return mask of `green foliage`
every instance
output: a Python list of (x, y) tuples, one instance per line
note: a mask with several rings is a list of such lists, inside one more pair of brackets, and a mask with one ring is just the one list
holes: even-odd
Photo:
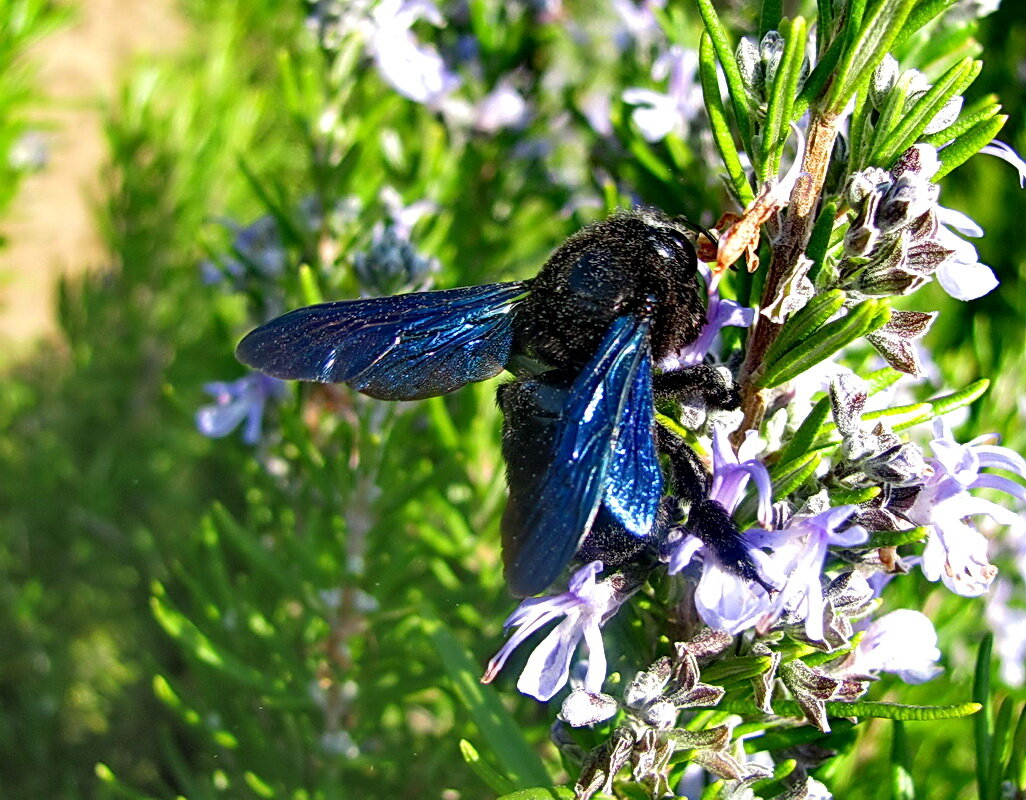
[[(594, 51), (518, 3), (474, 2), (435, 37), (447, 54), (473, 34), (485, 68), (463, 74), (465, 98), (480, 101), (511, 71), (536, 101), (525, 130), (474, 131), (400, 96), (381, 77), (355, 38), (327, 48), (303, 23), (309, 3), (189, 1), (190, 41), (177, 56), (136, 66), (107, 113), (108, 165), (99, 216), (111, 267), (61, 284), (60, 338), (8, 363), (0, 399), (0, 723), (0, 797), (502, 797), (506, 800), (571, 797), (557, 784), (580, 769), (547, 744), (554, 709), (515, 695), (518, 653), (494, 687), (477, 681), (511, 607), (500, 573), (498, 521), (505, 497), (494, 381), (419, 404), (387, 407), (338, 387), (296, 386), (268, 409), (261, 444), (205, 439), (194, 426), (205, 383), (243, 375), (231, 352), (240, 334), (276, 310), (360, 293), (353, 261), (390, 215), (382, 192), (391, 188), (404, 206), (427, 199), (434, 209), (412, 227), (418, 250), (442, 265), (431, 277), (438, 288), (528, 276), (580, 224), (630, 197), (710, 222), (732, 197), (745, 207), (788, 160), (791, 124), (811, 107), (839, 111), (854, 96), (866, 107), (869, 77), (889, 49), (928, 72), (934, 87), (912, 102), (896, 94), (877, 116), (855, 112), (850, 165), (887, 166), (914, 141), (944, 144), (942, 174), (965, 162), (1004, 125), (1021, 137), (1022, 97), (1003, 110), (989, 91), (1008, 80), (1014, 59), (991, 58), (981, 73), (972, 33), (938, 34), (931, 22), (950, 2), (818, 2), (817, 67), (802, 72), (811, 22), (768, 0), (742, 25), (727, 4), (669, 5), (661, 20), (673, 43), (698, 48), (698, 77), (721, 170), (690, 135), (646, 141), (621, 91), (650, 83), (651, 52)], [(726, 724), (730, 710), (745, 714), (745, 749), (778, 751), (803, 744), (837, 749), (839, 756), (817, 773), (841, 798), (873, 797), (886, 785), (896, 798), (958, 796), (975, 766), (979, 798), (998, 798), (1004, 780), (1023, 790), (1026, 736), (1021, 690), (995, 705), (988, 645), (982, 646), (972, 703), (966, 701), (971, 669), (955, 642), (978, 642), (980, 608), (911, 576), (887, 591), (893, 606), (929, 607), (950, 659), (948, 676), (920, 689), (883, 678), (870, 701), (825, 704), (833, 732), (799, 726), (764, 729), (750, 685), (775, 667), (769, 655), (734, 654), (701, 673), (731, 693), (720, 706), (699, 709), (689, 724), (695, 732)], [(1009, 431), (1007, 443), (1022, 450), (1026, 435), (1015, 420), (1024, 359), (1022, 337), (994, 336), (1025, 317), (1017, 190), (1005, 166), (974, 158), (945, 185), (944, 204), (966, 208), (992, 234), (979, 246), (1004, 281), (1002, 293), (967, 308), (932, 294), (943, 313), (929, 337), (952, 392), (864, 415), (900, 431), (991, 395), (971, 412), (980, 429)], [(853, 298), (833, 288), (786, 320), (760, 367), (759, 386), (776, 387), (886, 324), (890, 300)], [(0, 12), (0, 154), (26, 129), (22, 112), (33, 96), (24, 59), (27, 46), (63, 21), (67, 12), (42, 0), (13, 0)], [(778, 500), (800, 490), (841, 441), (825, 396), (788, 436), (770, 473)], [(201, 261), (259, 268), (232, 228), (269, 219), (288, 264), (272, 287), (252, 282), (235, 294), (200, 280)], [(783, 34), (783, 56), (761, 104), (747, 92), (734, 55), (740, 29)], [(810, 224), (811, 278), (825, 277), (848, 223), (838, 187)], [(610, 622), (625, 677), (633, 655), (662, 647), (637, 617)], [(584, 122), (583, 101), (597, 87), (611, 98), (612, 132), (600, 133)], [(950, 98), (965, 91), (970, 98), (954, 126), (928, 135), (925, 127)], [(1026, 32), (1020, 23), (994, 26), (990, 41), (999, 53), (1021, 52)], [(921, 547), (922, 529), (874, 533), (873, 547)], [(788, 640), (785, 661), (816, 666), (847, 654), (805, 649)], [(758, 789), (765, 797), (783, 791), (797, 762), (783, 758)], [(18, 181), (0, 158), (0, 213), (9, 206)], [(577, 732), (581, 752), (602, 743), (610, 727)], [(887, 368), (869, 376), (872, 393), (884, 390), (899, 374)], [(868, 502), (872, 492), (837, 491), (834, 502)], [(776, 713), (800, 717), (798, 704), (781, 699)], [(890, 727), (891, 752), (878, 745), (883, 723)], [(624, 796), (647, 796), (641, 783), (624, 788)], [(725, 276), (743, 290), (749, 276)]]
[[(7, 212), (25, 175), (42, 166), (34, 163), (32, 136), (42, 134), (33, 127), (32, 114), (38, 103), (38, 89), (36, 85), (34, 65), (30, 57), (31, 49), (36, 42), (66, 24), (71, 14), (70, 7), (47, 0), (11, 0), (0, 15), (0, 215)], [(43, 141), (37, 145), (46, 149)]]

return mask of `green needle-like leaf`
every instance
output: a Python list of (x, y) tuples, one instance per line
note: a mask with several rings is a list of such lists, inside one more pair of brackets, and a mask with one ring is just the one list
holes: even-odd
[(876, 485), (859, 489), (853, 489), (846, 491), (842, 490), (829, 493), (833, 505), (837, 505), (860, 504), (868, 501), (879, 495), (881, 490)]
[(911, 768), (911, 757), (908, 747), (904, 723), (900, 720), (893, 723), (893, 734), (891, 752), (891, 792), (893, 800), (915, 800), (915, 787), (912, 779)]
[(782, 12), (782, 0), (763, 0), (760, 17), (759, 32), (759, 37), (760, 41), (769, 31), (779, 30)]
[(797, 489), (814, 474), (819, 465), (821, 458), (818, 453), (808, 453), (773, 470), (773, 496), (778, 499), (784, 499)]
[(787, 320), (766, 355), (767, 363), (773, 363), (785, 355), (795, 346), (805, 341), (815, 333), (835, 314), (842, 308), (846, 299), (846, 293), (838, 288), (815, 295), (799, 310)]
[(829, 0), (817, 0), (817, 11), (816, 26), (819, 33), (817, 37), (817, 49), (820, 54), (828, 47), (829, 35), (833, 29), (833, 3)]
[(302, 302), (306, 305), (312, 305), (324, 302), (324, 297), (317, 280), (317, 276), (309, 264), (302, 264), (299, 268), (299, 286)]
[(466, 739), (461, 739), (459, 743), (460, 752), (465, 762), (491, 790), (501, 795), (509, 793), (513, 788), (508, 778), (497, 771), (481, 757), (476, 748)]
[(1024, 704), (1020, 712), (1012, 741), (1011, 753), (1009, 765), (1009, 778), (1012, 782), (1014, 788), (1021, 795), (1026, 794), (1026, 704)]
[(988, 390), (991, 382), (987, 379), (979, 379), (961, 390), (932, 399), (930, 404), (935, 415), (940, 416), (971, 404), (980, 397)]
[[(746, 753), (752, 753), (764, 750), (770, 752), (809, 743), (820, 742), (826, 739), (828, 735), (811, 726), (803, 726), (771, 731), (760, 737), (753, 737), (745, 740), (744, 744)], [(852, 729), (853, 723), (846, 719), (832, 720), (831, 726), (835, 735)]]
[(936, 415), (933, 405), (928, 403), (915, 403), (904, 406), (876, 410), (868, 412), (863, 415), (863, 421), (869, 421), (883, 419), (895, 430), (902, 430), (925, 421)]
[(828, 397), (822, 397), (815, 405), (782, 451), (780, 459), (781, 463), (786, 464), (808, 453), (821, 428), (829, 419), (831, 411)]
[(906, 150), (922, 136), (923, 131), (951, 98), (963, 91), (979, 73), (983, 63), (967, 58), (952, 67), (908, 110), (903, 112), (900, 120), (896, 126), (878, 146), (872, 160), (888, 169), (896, 158)]
[[(908, 721), (927, 721), (960, 718), (977, 714), (981, 707), (979, 703), (969, 702), (957, 704), (932, 706), (922, 705), (909, 705), (872, 701), (859, 701), (852, 703), (826, 702), (826, 712), (833, 717), (854, 717), (859, 719), (874, 718)], [(789, 701), (780, 701), (778, 712), (793, 716), (800, 716), (798, 705)]]
[(1001, 786), (1011, 754), (1013, 733), (1013, 718), (1015, 701), (1010, 697), (1006, 697), (1001, 704), (995, 719), (991, 745), (990, 764), (987, 793), (987, 797), (998, 798), (1002, 797)]
[(187, 651), (196, 659), (216, 669), (223, 675), (249, 687), (254, 687), (264, 691), (279, 691), (268, 685), (267, 676), (246, 664), (220, 646), (210, 638), (170, 602), (161, 584), (154, 583), (151, 598), (151, 609), (160, 626)]
[(94, 768), (95, 777), (103, 784), (106, 796), (120, 798), (124, 800), (156, 800), (153, 796), (138, 791), (119, 779), (108, 765), (102, 762), (97, 762)]
[[(982, 707), (980, 703), (973, 702), (945, 705), (910, 705), (872, 701), (857, 701), (852, 703), (840, 702), (825, 702), (826, 711), (831, 717), (864, 719), (873, 718), (909, 721), (925, 721), (960, 718), (977, 714)], [(750, 701), (724, 699), (717, 705), (718, 710), (750, 716), (760, 713)], [(788, 717), (799, 717), (803, 715), (798, 703), (790, 700), (773, 700), (773, 707), (776, 714)]]
[(873, 131), (870, 121), (873, 113), (873, 105), (869, 99), (868, 83), (858, 87), (855, 96), (855, 108), (849, 126), (849, 145), (848, 174), (853, 173), (865, 167), (865, 155), (868, 151)]
[[(783, 759), (773, 765), (773, 774), (771, 778), (757, 781), (751, 784), (751, 790), (755, 792), (757, 797), (769, 797), (786, 796), (789, 787), (782, 783), (783, 779), (792, 773), (799, 766), (796, 759)], [(736, 735), (740, 733), (740, 726), (734, 729)]]
[(829, 652), (817, 651), (801, 659), (807, 666), (816, 667), (842, 658), (854, 650), (863, 637), (863, 632), (857, 632), (847, 644)]
[(712, 0), (697, 0), (700, 14), (725, 76), (742, 142), (750, 149), (752, 134), (752, 128), (747, 101), (747, 97), (738, 67), (734, 58), (734, 48), (718, 17)]
[(782, 150), (788, 135), (792, 107), (795, 100), (805, 49), (807, 30), (806, 22), (801, 16), (783, 23), (781, 33), (785, 38), (785, 48), (777, 69), (767, 105), (767, 112), (761, 133), (762, 138), (759, 165), (760, 180), (765, 181), (775, 176), (779, 170)]
[(764, 673), (772, 666), (773, 659), (769, 656), (739, 656), (726, 660), (718, 661), (704, 668), (701, 675), (701, 680), (705, 683), (722, 686), (726, 686), (743, 681)]
[(988, 779), (992, 745), (992, 697), (990, 681), (993, 634), (987, 632), (980, 643), (975, 667), (973, 696), (982, 711), (974, 721), (977, 789), (980, 800), (989, 800), (988, 791)]
[(893, 45), (896, 48), (932, 20), (956, 3), (959, 0), (922, 0), (915, 7), (908, 17)]
[(909, 529), (897, 531), (884, 531), (872, 533), (865, 547), (870, 548), (897, 547), (924, 540), (929, 532), (927, 528), (921, 526)]
[(941, 165), (933, 180), (938, 181), (978, 152), (983, 147), (994, 139), (1009, 117), (1003, 114), (998, 114), (977, 124), (964, 134), (956, 139), (939, 153)]
[(572, 800), (575, 796), (573, 791), (565, 787), (535, 787), (519, 790), (499, 797), (498, 800)]
[(544, 766), (525, 740), (517, 723), (505, 708), (494, 690), (479, 683), (480, 669), (461, 644), (438, 619), (423, 618), (420, 624), (443, 664), (457, 695), (475, 722), (483, 737), (500, 763), (507, 769), (513, 785), (524, 787), (548, 784), (549, 779)]
[(939, 148), (954, 140), (976, 126), (994, 117), (1001, 111), (1002, 107), (995, 95), (989, 95), (979, 101), (964, 109), (958, 119), (951, 125), (936, 133), (924, 136), (922, 140), (926, 143)]
[(699, 72), (706, 109), (715, 142), (722, 159), (735, 194), (742, 206), (747, 206), (754, 198), (754, 194), (748, 182), (735, 145), (720, 94), (714, 46), (708, 33), (702, 33), (699, 54)]
[(885, 300), (869, 299), (856, 306), (844, 317), (822, 327), (813, 335), (792, 349), (769, 367), (758, 382), (759, 388), (770, 388), (791, 379), (824, 360), (854, 340), (883, 326), (889, 318), (889, 308)]
[(806, 250), (806, 256), (812, 263), (807, 276), (814, 284), (824, 265), (827, 253), (829, 249), (837, 213), (837, 201), (831, 200), (825, 204), (815, 222)]
[[(926, 421), (935, 416), (933, 407), (930, 403), (924, 402), (868, 412), (861, 418), (866, 422), (879, 419), (885, 420), (892, 430), (898, 431)], [(814, 449), (831, 446), (840, 443), (841, 437), (831, 421), (820, 430), (813, 444)]]
[(916, 1), (912, 0), (882, 0), (875, 7), (869, 17), (862, 20), (858, 37), (844, 54), (838, 72), (838, 77), (831, 89), (826, 104), (828, 111), (834, 114), (840, 114), (857, 89), (866, 81), (891, 48)]
[(835, 38), (820, 59), (804, 83), (801, 90), (792, 107), (790, 120), (795, 121), (805, 114), (811, 104), (817, 100), (826, 86), (836, 76), (834, 69), (844, 49), (843, 39)]

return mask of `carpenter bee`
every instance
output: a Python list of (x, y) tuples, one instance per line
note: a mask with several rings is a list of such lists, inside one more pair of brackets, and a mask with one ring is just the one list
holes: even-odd
[[(412, 400), (441, 395), (509, 369), (518, 379), (499, 388), (498, 400), (505, 417), (503, 443), (510, 497), (502, 525), (506, 580), (515, 596), (535, 595), (553, 582), (581, 548), (613, 560), (632, 550), (639, 553), (664, 525), (660, 521), (664, 483), (657, 450), (654, 397), (700, 395), (712, 406), (737, 407), (737, 394), (711, 368), (700, 366), (657, 374), (655, 366), (697, 338), (706, 319), (695, 250), (687, 236), (689, 224), (649, 209), (620, 213), (583, 229), (560, 246), (532, 280), (320, 304), (294, 310), (250, 332), (235, 351), (241, 362), (278, 378), (346, 383), (361, 392), (384, 400)], [(675, 482), (696, 509), (706, 491), (707, 475), (700, 466), (683, 470), (673, 464), (686, 456), (670, 455)], [(730, 547), (741, 537), (726, 515)], [(738, 550), (739, 574), (755, 573)], [(723, 538), (719, 517), (708, 536)]]

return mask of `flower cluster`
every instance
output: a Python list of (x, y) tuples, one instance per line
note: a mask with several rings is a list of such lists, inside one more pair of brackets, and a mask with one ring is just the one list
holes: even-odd
[(935, 276), (948, 294), (959, 300), (975, 299), (993, 290), (999, 282), (991, 269), (978, 261), (976, 249), (947, 226), (965, 235), (978, 236), (983, 232), (965, 215), (937, 206), (939, 187), (930, 180), (940, 168), (936, 150), (928, 145), (916, 145), (903, 154), (889, 171), (872, 167), (851, 176), (846, 187), (846, 199), (856, 214), (844, 238), (844, 257), (838, 265), (837, 284), (857, 296), (888, 296), (909, 294)]
[[(429, 0), (380, 0), (376, 2), (339, 3), (335, 0), (317, 0), (306, 20), (325, 50), (334, 51), (349, 37), (359, 38), (382, 80), (399, 94), (444, 116), (457, 125), (490, 134), (506, 128), (520, 128), (530, 119), (531, 109), (516, 85), (515, 74), (502, 75), (477, 101), (472, 102), (459, 95), (466, 83), (457, 67), (460, 61), (469, 60), (475, 46), (474, 40), (468, 37), (451, 57), (418, 34), (413, 28), (423, 25), (437, 29), (444, 29), (448, 23), (437, 5)], [(483, 72), (469, 64), (467, 72)]]
[[(890, 307), (933, 280), (959, 302), (982, 298), (1001, 284), (969, 240), (984, 233), (967, 215), (941, 206), (939, 180), (968, 146), (965, 132), (988, 130), (962, 100), (974, 67), (958, 67), (936, 83), (881, 51), (899, 32), (861, 31), (852, 19), (812, 27), (799, 16), (730, 48), (710, 18), (699, 51), (674, 33), (677, 8), (660, 0), (614, 0), (615, 31), (568, 25), (581, 49), (612, 35), (617, 57), (639, 55), (635, 68), (602, 85), (534, 72), (534, 40), (520, 39), (517, 24), (492, 40), (476, 37), (478, 3), (449, 16), (433, 0), (381, 0), (348, 4), (317, 0), (307, 20), (323, 51), (374, 66), (370, 78), (411, 102), (393, 104), (451, 138), (454, 149), (475, 141), (536, 168), (561, 146), (574, 150), (575, 171), (548, 170), (567, 214), (590, 203), (659, 198), (665, 228), (689, 201), (679, 179), (693, 164), (721, 159), (736, 208), (700, 211), (719, 234), (696, 246), (682, 223), (660, 253), (679, 245), (691, 305), (654, 279), (651, 294), (620, 303), (598, 351), (552, 358), (519, 327), (545, 289), (544, 278), (499, 286), (514, 299), (487, 315), (461, 294), (455, 334), (426, 310), (421, 328), (382, 325), (382, 355), (367, 336), (360, 383), (335, 368), (349, 353), (330, 342), (309, 378), (345, 381), (377, 397), (424, 397), (458, 388), (463, 368), (476, 380), (507, 369), (539, 395), (507, 415), (504, 437), (511, 487), (548, 508), (562, 501), (586, 518), (555, 545), (519, 561), (534, 567), (551, 555), (552, 573), (520, 594), (552, 584), (551, 594), (523, 599), (503, 624), (508, 637), (488, 663), (481, 682), (492, 683), (520, 657), (519, 692), (560, 708), (551, 736), (567, 760), (580, 764), (577, 799), (609, 791), (625, 772), (653, 797), (671, 794), (676, 755), (724, 781), (723, 796), (754, 797), (754, 783), (776, 777), (781, 753), (750, 755), (752, 732), (784, 732), (803, 722), (826, 734), (885, 672), (913, 684), (937, 677), (943, 656), (932, 621), (917, 609), (896, 607), (897, 582), (934, 582), (960, 597), (997, 596), (988, 611), (1009, 680), (1022, 680), (1023, 615), (993, 544), (1001, 525), (1019, 542), (1019, 568), (1026, 573), (1026, 524), (1008, 506), (1026, 507), (1026, 459), (985, 437), (956, 441), (951, 414), (970, 402), (969, 392), (932, 396), (908, 379), (902, 406), (884, 391), (899, 380), (934, 372), (923, 342), (942, 313)], [(232, 229), (231, 254), (203, 274), (247, 293), (283, 283), (299, 249), (332, 267), (351, 266), (351, 287), (366, 297), (424, 291), (438, 267), (415, 243), (436, 207), (426, 200), (405, 207), (395, 192), (381, 197), (386, 218), (360, 227), (366, 247), (331, 250), (330, 226), (317, 206), (306, 209), (299, 238), (272, 216)], [(242, 424), (244, 441), (258, 442), (263, 409), (282, 394), (280, 384), (256, 374), (208, 388), (217, 401), (196, 414), (201, 433), (221, 437)], [(824, 756), (813, 748), (789, 747), (785, 798), (830, 796), (809, 773)], [(567, 293), (591, 299), (586, 283), (606, 280), (605, 249), (573, 251)], [(547, 26), (571, 16), (558, 0), (502, 8)], [(1026, 164), (1006, 146), (972, 140), (973, 150), (1003, 158), (1026, 180)], [(501, 332), (496, 363), (465, 368), (495, 329)], [(619, 622), (636, 634), (637, 647), (627, 655), (610, 645)], [(681, 314), (672, 345), (655, 348), (664, 331), (660, 314)], [(568, 443), (592, 418), (609, 417), (601, 433)], [(544, 117), (553, 96), (582, 112)], [(565, 488), (567, 469), (580, 467), (590, 486)], [(655, 369), (608, 365), (625, 352)], [(391, 385), (432, 371), (456, 374), (423, 378), (428, 387)], [(518, 469), (511, 442), (539, 460)], [(504, 151), (502, 133), (527, 130), (524, 140)], [(415, 172), (416, 147), (394, 160)], [(882, 2), (867, 10), (867, 20), (893, 8)], [(851, 74), (824, 74), (824, 64), (852, 69)], [(432, 359), (459, 351), (443, 369)], [(395, 351), (417, 364), (390, 364)], [(512, 202), (492, 218), (516, 215)]]
[[(712, 743), (674, 726), (683, 709), (716, 706), (725, 689), (703, 678), (723, 662), (731, 642), (737, 655), (767, 658), (767, 668), (751, 682), (758, 707), (770, 715), (780, 686), (810, 725), (829, 731), (828, 704), (858, 701), (883, 672), (912, 684), (930, 680), (941, 672), (937, 635), (928, 617), (905, 607), (877, 616), (884, 586), (918, 562), (925, 577), (967, 598), (985, 593), (996, 578), (987, 537), (972, 521), (983, 516), (1014, 531), (1026, 530), (1017, 514), (975, 492), (995, 489), (1026, 508), (1026, 460), (982, 437), (961, 445), (938, 415), (928, 449), (889, 423), (888, 408), (868, 410), (879, 386), (825, 360), (801, 379), (821, 373), (820, 386), (807, 391), (810, 398), (825, 390), (822, 400), (782, 417), (793, 422), (789, 430), (775, 425), (773, 450), (751, 429), (731, 444), (727, 434), (741, 422), (740, 412), (707, 409), (703, 400), (684, 400), (669, 412), (699, 445), (705, 464), (679, 463), (668, 450), (673, 471), (709, 472), (701, 497), (665, 498), (666, 520), (655, 536), (656, 559), (647, 547), (600, 583), (603, 562), (593, 561), (572, 574), (567, 592), (525, 600), (506, 623), (517, 630), (490, 663), (484, 681), (492, 681), (515, 649), (554, 622), (558, 622), (533, 650), (516, 686), (538, 700), (551, 700), (570, 683), (558, 720), (571, 727), (612, 726), (607, 741), (584, 756), (558, 731), (553, 740), (582, 763), (577, 798), (611, 790), (614, 776), (628, 766), (633, 779), (659, 789), (674, 748), (694, 749), (693, 762), (741, 788), (766, 774), (742, 757), (727, 725)], [(815, 323), (838, 328), (862, 301), (907, 295), (934, 277), (957, 300), (975, 299), (997, 287), (997, 278), (958, 233), (983, 234), (967, 217), (939, 206), (937, 149), (918, 143), (902, 154), (888, 170), (873, 166), (852, 173), (842, 187), (839, 243), (813, 286), (802, 259), (778, 291), (774, 323), (794, 317), (820, 291), (839, 297)], [(677, 658), (663, 658), (628, 681), (620, 698), (607, 693), (602, 626), (632, 598), (655, 586), (663, 587), (670, 628), (692, 638), (673, 640)], [(756, 311), (720, 296), (718, 276), (703, 272), (709, 292), (706, 323), (696, 340), (658, 366), (663, 370), (694, 369), (729, 387), (738, 376), (737, 361), (719, 352), (724, 326), (752, 327)], [(917, 376), (925, 372), (917, 344), (938, 317), (937, 312), (890, 311), (864, 335), (894, 372)], [(660, 140), (681, 120), (683, 96), (679, 81), (677, 97), (660, 98), (632, 90), (633, 120), (648, 140)], [(773, 35), (738, 50), (753, 102), (767, 93), (783, 47)], [(910, 104), (930, 89), (916, 72), (892, 79), (878, 72), (875, 92), (883, 97), (898, 84)], [(1020, 631), (1022, 611), (1006, 601), (991, 608), (992, 624)], [(934, 131), (949, 127), (962, 106), (956, 97), (927, 126)], [(1001, 634), (998, 641), (1006, 666), (1022, 655), (1017, 635)], [(582, 640), (589, 654), (583, 680), (575, 683), (570, 660)], [(802, 391), (796, 381), (768, 393), (780, 410)], [(820, 652), (813, 661), (784, 656), (784, 641)], [(830, 796), (806, 776), (795, 788), (804, 796)], [(923, 542), (920, 555), (902, 557), (893, 543)], [(769, 213), (782, 209), (795, 182), (790, 181)], [(692, 652), (695, 642), (716, 640), (720, 648)], [(1012, 681), (1021, 679), (1021, 670), (1005, 668)]]

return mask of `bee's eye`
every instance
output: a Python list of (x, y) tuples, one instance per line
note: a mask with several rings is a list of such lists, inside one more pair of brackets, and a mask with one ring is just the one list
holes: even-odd
[(692, 259), (695, 251), (695, 246), (683, 232), (672, 228), (664, 228), (659, 231), (659, 235), (651, 237), (655, 252), (663, 258), (669, 261), (688, 261)]
[(667, 231), (670, 237), (684, 248), (688, 252), (694, 249), (694, 244), (688, 236), (683, 232), (672, 228), (668, 228)]

